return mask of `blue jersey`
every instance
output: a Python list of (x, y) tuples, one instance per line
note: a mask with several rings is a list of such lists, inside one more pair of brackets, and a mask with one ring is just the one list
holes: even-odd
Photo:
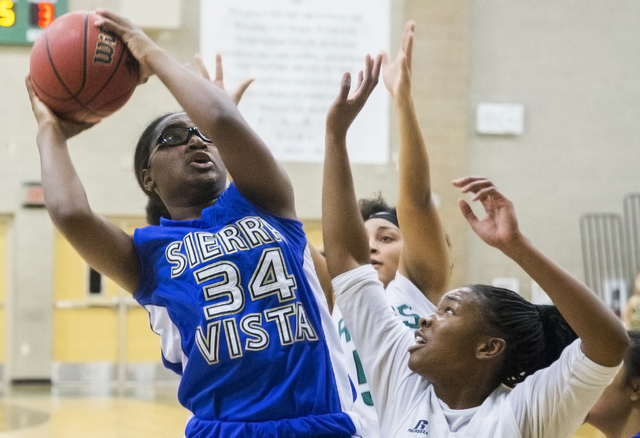
[(348, 413), (353, 399), (344, 363), (335, 354), (340, 348), (315, 272), (300, 221), (268, 215), (246, 200), (232, 183), (214, 205), (203, 210), (200, 220), (188, 221), (161, 220), (161, 226), (150, 226), (135, 230), (134, 243), (141, 262), (141, 281), (134, 297), (149, 313), (152, 329), (161, 336), (163, 363), (182, 376), (178, 392), (179, 401), (194, 414), (186, 429), (186, 437), (283, 437), (350, 436), (356, 433), (356, 423)]

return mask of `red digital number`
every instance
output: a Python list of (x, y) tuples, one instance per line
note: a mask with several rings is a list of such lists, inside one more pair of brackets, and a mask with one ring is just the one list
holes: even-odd
[(55, 9), (54, 4), (46, 2), (42, 2), (38, 4), (38, 27), (44, 28), (51, 24), (54, 19), (54, 15)]

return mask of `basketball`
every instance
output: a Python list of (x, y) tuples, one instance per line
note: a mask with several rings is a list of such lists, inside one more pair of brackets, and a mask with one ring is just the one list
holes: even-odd
[(110, 33), (101, 32), (94, 24), (97, 16), (94, 12), (84, 11), (76, 11), (60, 16), (40, 34), (34, 43), (30, 57), (30, 75), (33, 86), (39, 98), (60, 118), (80, 122), (95, 123), (119, 109), (128, 101), (134, 91), (139, 79), (139, 64), (131, 54), (122, 40)]

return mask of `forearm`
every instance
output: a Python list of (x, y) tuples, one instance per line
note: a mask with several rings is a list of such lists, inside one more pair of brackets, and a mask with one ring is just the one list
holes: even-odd
[(397, 208), (399, 222), (405, 242), (399, 269), (405, 275), (433, 302), (437, 302), (441, 294), (448, 286), (450, 274), (449, 252), (444, 231), (435, 205), (432, 198), (430, 175), (430, 165), (427, 149), (418, 122), (412, 98), (408, 91), (394, 96), (400, 131), (399, 164), (399, 186)]
[(46, 207), (54, 223), (64, 232), (65, 224), (75, 218), (90, 214), (91, 211), (84, 188), (77, 174), (70, 157), (66, 141), (63, 135), (55, 129), (44, 128), (40, 129), (37, 136), (37, 141), (41, 163), (41, 177)]
[(585, 355), (598, 364), (609, 366), (618, 365), (622, 360), (628, 345), (628, 337), (624, 328), (619, 319), (602, 302), (592, 291), (566, 271), (542, 253), (524, 236), (520, 237), (501, 250), (519, 264), (533, 280), (547, 293), (557, 308), (582, 341), (582, 345)]
[(395, 105), (398, 121), (400, 142), (399, 153), (399, 170), (400, 178), (399, 183), (398, 204), (405, 203), (408, 207), (421, 208), (426, 208), (431, 201), (431, 188), (430, 165), (427, 151), (415, 111), (414, 103), (409, 92), (394, 96)]
[(323, 220), (323, 238), (328, 270), (332, 278), (357, 267), (369, 263), (369, 254), (366, 234), (358, 208), (346, 146), (346, 132), (337, 134), (328, 129), (326, 136), (326, 145), (323, 175), (322, 204)]

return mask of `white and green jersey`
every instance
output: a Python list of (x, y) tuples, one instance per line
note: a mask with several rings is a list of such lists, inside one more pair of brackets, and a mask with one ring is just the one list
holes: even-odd
[(332, 282), (336, 297), (336, 301), (350, 330), (351, 339), (357, 347), (366, 373), (370, 378), (368, 382), (378, 415), (380, 436), (387, 438), (412, 438), (426, 435), (441, 438), (506, 438), (569, 437), (581, 425), (589, 410), (616, 375), (621, 366), (605, 367), (591, 361), (582, 351), (579, 339), (566, 348), (559, 359), (551, 365), (529, 376), (512, 390), (502, 386), (497, 387), (481, 405), (470, 409), (454, 410), (438, 399), (431, 384), (408, 368), (409, 347), (415, 344), (415, 335), (401, 323), (389, 306), (387, 297), (374, 269), (368, 264), (336, 277)]
[[(353, 406), (353, 410), (366, 425), (366, 433), (362, 436), (366, 438), (376, 438), (380, 437), (378, 419), (363, 367), (361, 361), (350, 334), (345, 324), (341, 313), (337, 306), (334, 306), (332, 317), (338, 332), (347, 363), (349, 375), (357, 393), (356, 399)], [(408, 278), (397, 272), (395, 279), (391, 281), (385, 291), (385, 295), (391, 307), (395, 310), (397, 315), (410, 330), (418, 329), (419, 318), (434, 313), (436, 308)]]

